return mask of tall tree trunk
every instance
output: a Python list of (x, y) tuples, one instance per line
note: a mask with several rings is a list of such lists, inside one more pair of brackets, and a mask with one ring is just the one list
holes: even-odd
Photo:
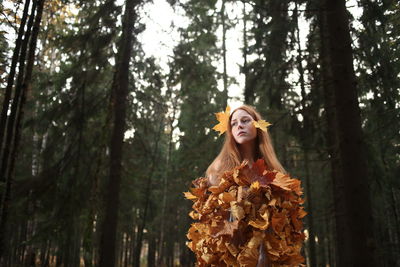
[[(4, 128), (3, 136), (4, 140), (1, 140), (1, 145), (0, 170), (0, 181), (5, 182), (6, 178), (6, 174), (9, 162), (9, 157), (13, 139), (14, 137), (15, 124), (17, 113), (18, 104), (19, 104), (22, 92), (22, 86), (24, 78), (26, 54), (27, 54), (29, 43), (30, 38), (36, 10), (36, 1), (33, 1), (33, 4), (31, 8), (31, 13), (28, 20), (27, 29), (25, 33), (19, 57), (19, 69), (16, 83), (14, 96), (11, 107), (10, 114), (9, 116), (5, 118), (6, 122), (6, 126)], [(5, 111), (7, 114), (8, 110), (8, 103)]]
[(244, 82), (245, 80), (244, 89), (244, 93), (245, 103), (249, 105), (253, 105), (254, 93), (254, 89), (249, 87), (247, 82), (248, 76), (248, 66), (247, 57), (248, 51), (247, 30), (247, 20), (246, 3), (247, 2), (243, 1), (243, 9), (242, 13), (243, 17), (243, 72), (245, 77)]
[[(5, 233), (11, 192), (12, 178), (13, 171), (21, 134), (21, 127), (23, 119), (24, 105), (25, 105), (27, 92), (31, 86), (31, 80), (35, 58), (35, 53), (40, 26), (44, 3), (44, 0), (39, 0), (33, 2), (31, 15), (28, 22), (28, 26), (21, 52), (20, 63), (23, 63), (18, 76), (19, 82), (17, 82), (13, 104), (12, 104), (10, 117), (7, 123), (7, 133), (2, 162), (0, 177), (6, 183), (1, 205), (0, 229), (0, 262), (4, 252), (5, 244)], [(24, 70), (25, 52), (27, 49), (28, 39), (29, 41), (29, 49), (26, 70), (24, 76)], [(31, 25), (33, 25), (32, 32), (32, 37), (30, 33)]]
[[(169, 171), (164, 171), (163, 192), (163, 196), (161, 214), (161, 218), (164, 218), (161, 220), (160, 235), (159, 246), (158, 261), (157, 263), (159, 267), (164, 263), (165, 247), (166, 227), (166, 211), (168, 200), (168, 185)], [(173, 133), (175, 128), (174, 125), (176, 118), (177, 107), (178, 107), (177, 103), (173, 103), (173, 109), (172, 114), (169, 118), (169, 128), (170, 132), (168, 138), (168, 150), (165, 168), (166, 170), (170, 170), (170, 165), (172, 153), (173, 145)]]
[(146, 225), (148, 211), (149, 213), (151, 194), (151, 187), (153, 175), (156, 166), (159, 142), (161, 138), (162, 128), (163, 130), (164, 122), (161, 118), (157, 138), (155, 142), (154, 150), (151, 156), (151, 165), (149, 169), (149, 172), (144, 195), (146, 196), (144, 206), (142, 219), (138, 227), (138, 232), (136, 238), (135, 250), (134, 257), (134, 266), (140, 266), (140, 258), (143, 242), (143, 236)]
[(223, 90), (223, 102), (224, 106), (227, 106), (228, 98), (228, 86), (227, 67), (226, 52), (227, 54), (226, 45), (226, 31), (227, 31), (226, 27), (226, 23), (225, 18), (226, 20), (225, 8), (225, 4), (226, 0), (222, 0), (221, 8), (221, 12), (222, 32), (222, 43), (223, 63)]
[(156, 254), (156, 240), (154, 234), (149, 234), (148, 237), (148, 250), (147, 261), (147, 265), (148, 267), (152, 267), (156, 266), (155, 262), (157, 261), (155, 260)]
[(340, 215), (336, 209), (336, 218), (341, 217), (338, 222), (336, 234), (338, 238), (337, 251), (337, 266), (375, 266), (374, 251), (374, 239), (372, 219), (372, 212), (368, 187), (368, 178), (366, 165), (364, 143), (362, 135), (361, 122), (353, 63), (350, 32), (348, 24), (349, 22), (345, 5), (345, 1), (325, 0), (326, 22), (328, 36), (327, 43), (331, 68), (332, 72), (337, 124), (336, 128), (339, 144), (339, 155), (342, 171), (338, 177), (339, 183), (344, 185), (343, 194), (345, 206)]
[(129, 69), (131, 54), (133, 34), (133, 29), (136, 18), (135, 8), (140, 0), (127, 0), (125, 6), (125, 12), (123, 18), (122, 34), (119, 46), (115, 73), (111, 90), (112, 92), (112, 100), (114, 117), (113, 118), (113, 125), (110, 146), (110, 160), (109, 179), (107, 189), (105, 216), (102, 225), (101, 238), (99, 252), (99, 267), (111, 267), (115, 266), (116, 252), (116, 237), (118, 214), (121, 177), (121, 168), (123, 140), (125, 131), (126, 101), (128, 95)]
[[(327, 124), (326, 138), (327, 140), (327, 148), (330, 159), (330, 173), (332, 184), (334, 211), (333, 218), (334, 216), (334, 232), (331, 240), (334, 253), (333, 262), (330, 263), (334, 265), (338, 251), (337, 247), (345, 241), (340, 239), (344, 235), (335, 235), (334, 233), (343, 231), (347, 226), (346, 222), (344, 219), (343, 212), (346, 207), (344, 199), (343, 186), (342, 182), (339, 178), (342, 172), (338, 152), (338, 138), (336, 130), (337, 126), (333, 81), (333, 77), (329, 55), (328, 46), (328, 34), (326, 28), (326, 14), (324, 5), (321, 5), (318, 15), (318, 24), (320, 32), (320, 38), (321, 42), (320, 47), (320, 55), (321, 59), (324, 102), (324, 107)], [(332, 238), (336, 236), (336, 240)]]
[(311, 195), (310, 170), (309, 167), (309, 147), (311, 142), (310, 137), (312, 133), (309, 132), (311, 128), (309, 114), (307, 111), (308, 107), (306, 105), (306, 95), (305, 88), (304, 69), (302, 63), (303, 57), (302, 53), (302, 49), (300, 39), (300, 29), (298, 23), (298, 6), (296, 1), (295, 5), (294, 16), (296, 28), (297, 52), (298, 50), (297, 61), (298, 69), (299, 73), (299, 77), (301, 92), (301, 103), (303, 120), (302, 139), (303, 147), (302, 147), (304, 159), (305, 178), (304, 176), (305, 184), (305, 191), (307, 200), (306, 202), (308, 215), (306, 218), (306, 222), (309, 229), (308, 247), (309, 257), (310, 266), (316, 266), (316, 262), (315, 233), (314, 235), (315, 229), (313, 223), (313, 204), (312, 206), (313, 198)]
[(26, 0), (25, 3), (22, 16), (21, 21), (18, 32), (18, 36), (16, 41), (11, 63), (10, 70), (7, 80), (7, 85), (5, 91), (0, 120), (0, 149), (4, 141), (3, 139), (5, 135), (5, 130), (7, 119), (7, 115), (9, 108), (9, 104), (11, 99), (11, 95), (13, 86), (16, 69), (20, 54), (23, 35), (24, 35), (24, 30), (26, 22), (28, 15), (30, 0)]

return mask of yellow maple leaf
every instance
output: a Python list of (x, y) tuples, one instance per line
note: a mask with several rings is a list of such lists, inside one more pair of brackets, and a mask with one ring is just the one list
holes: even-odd
[(227, 130), (229, 121), (230, 112), (230, 108), (231, 107), (227, 106), (225, 112), (221, 112), (215, 113), (216, 117), (219, 122), (218, 124), (213, 127), (214, 130), (219, 132), (219, 135), (221, 135)]
[(268, 127), (273, 124), (270, 124), (272, 123), (267, 122), (264, 120), (260, 120), (256, 121), (253, 121), (253, 125), (257, 128), (258, 128), (265, 132), (267, 131), (267, 127)]

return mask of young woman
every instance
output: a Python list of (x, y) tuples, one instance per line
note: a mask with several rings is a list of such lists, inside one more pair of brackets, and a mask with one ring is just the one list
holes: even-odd
[(253, 121), (257, 121), (261, 120), (261, 116), (252, 106), (242, 105), (233, 111), (229, 118), (229, 122), (227, 126), (225, 141), (220, 153), (211, 164), (206, 171), (206, 175), (209, 179), (211, 185), (216, 185), (219, 181), (219, 176), (226, 171), (231, 169), (241, 164), (244, 160), (248, 161), (250, 165), (256, 160), (260, 158), (264, 159), (268, 167), (271, 169), (277, 170), (283, 173), (286, 173), (284, 169), (278, 160), (274, 151), (268, 132), (257, 128), (254, 126)]
[(262, 120), (260, 115), (253, 107), (242, 105), (229, 114), (229, 108), (224, 112), (216, 114), (220, 123), (213, 129), (226, 134), (224, 144), (219, 154), (207, 169), (205, 177), (201, 177), (192, 182), (196, 187), (185, 193), (186, 197), (194, 202), (193, 209), (189, 214), (196, 222), (191, 225), (187, 236), (190, 241), (187, 246), (196, 254), (197, 266), (250, 266), (255, 267), (282, 266), (297, 266), (305, 261), (301, 254), (301, 249), (304, 239), (301, 220), (305, 215), (302, 205), (300, 181), (289, 177), (276, 157), (267, 129), (268, 123)]

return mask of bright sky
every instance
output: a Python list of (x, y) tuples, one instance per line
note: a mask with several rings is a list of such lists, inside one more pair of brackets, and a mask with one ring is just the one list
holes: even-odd
[[(173, 54), (173, 48), (179, 42), (180, 36), (177, 30), (178, 26), (183, 28), (188, 25), (189, 21), (184, 15), (184, 11), (179, 7), (174, 11), (172, 7), (164, 0), (154, 0), (153, 3), (149, 3), (144, 6), (141, 21), (146, 25), (146, 29), (138, 38), (143, 44), (143, 48), (147, 55), (151, 55), (158, 59), (160, 65), (167, 73), (168, 69), (167, 62)], [(226, 42), (227, 50), (227, 70), (228, 76), (234, 77), (238, 83), (230, 85), (228, 89), (230, 100), (228, 104), (231, 106), (232, 110), (243, 103), (244, 75), (240, 73), (239, 66), (243, 64), (243, 59), (241, 49), (243, 45), (242, 33), (243, 25), (242, 20), (238, 19), (239, 23), (233, 28), (227, 31), (227, 38)], [(240, 0), (236, 2), (226, 4), (226, 11), (231, 20), (242, 15), (243, 4)], [(303, 17), (299, 16), (301, 45), (304, 49), (308, 32), (308, 24)], [(355, 18), (359, 18), (363, 9), (357, 7), (357, 0), (350, 0), (346, 2), (349, 9)], [(221, 73), (223, 70), (222, 56), (221, 61), (216, 63), (218, 69)], [(292, 73), (287, 79), (297, 81), (297, 73)], [(222, 79), (217, 83), (221, 91), (223, 87)], [(217, 33), (217, 36), (222, 36), (222, 27)], [(221, 0), (216, 3), (218, 10), (221, 6)], [(250, 10), (251, 6), (247, 5), (245, 10)], [(217, 45), (222, 46), (221, 39)], [(175, 24), (175, 28), (170, 26)], [(225, 108), (221, 106), (221, 111)]]
[[(167, 62), (173, 54), (173, 47), (177, 45), (180, 39), (179, 33), (177, 29), (179, 27), (184, 28), (189, 24), (189, 20), (184, 16), (184, 12), (180, 7), (175, 10), (164, 0), (154, 0), (154, 2), (145, 5), (143, 14), (142, 21), (146, 26), (146, 30), (138, 37), (139, 41), (143, 43), (143, 48), (146, 54), (154, 56), (162, 67), (167, 73), (168, 69)], [(242, 64), (243, 60), (241, 51), (242, 41), (242, 34), (241, 30), (244, 24), (239, 23), (235, 28), (227, 32), (227, 38), (226, 42), (227, 50), (227, 70), (228, 76), (233, 76), (237, 80), (238, 84), (232, 84), (229, 88), (229, 95), (230, 99), (229, 104), (233, 109), (242, 103), (243, 93), (244, 76), (240, 74), (238, 64)], [(243, 6), (241, 2), (234, 4), (230, 4), (226, 9), (230, 17), (240, 16)], [(220, 62), (216, 62), (217, 69), (221, 72), (223, 71), (222, 57)], [(224, 81), (220, 80), (217, 86), (222, 90)], [(218, 1), (216, 5), (219, 9), (221, 5), (221, 1)], [(222, 29), (219, 29), (218, 36), (222, 36)], [(221, 40), (217, 45), (222, 46)], [(173, 24), (176, 27), (169, 27)]]

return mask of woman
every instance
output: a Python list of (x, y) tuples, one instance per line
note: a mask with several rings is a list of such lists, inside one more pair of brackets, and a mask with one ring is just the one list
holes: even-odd
[(233, 111), (229, 118), (227, 125), (225, 141), (220, 153), (211, 164), (206, 171), (206, 176), (209, 178), (210, 184), (214, 185), (218, 183), (220, 175), (226, 171), (231, 169), (241, 164), (244, 160), (248, 161), (250, 165), (256, 160), (260, 158), (264, 159), (268, 167), (271, 169), (277, 170), (283, 173), (286, 173), (284, 169), (278, 160), (274, 151), (268, 132), (254, 126), (254, 121), (261, 121), (261, 116), (252, 106), (242, 105)]
[(192, 224), (187, 235), (189, 241), (188, 246), (196, 255), (198, 266), (255, 266), (259, 267), (272, 266), (298, 266), (305, 260), (301, 255), (302, 243), (304, 239), (301, 220), (305, 215), (302, 205), (300, 181), (289, 177), (277, 158), (267, 131), (268, 123), (262, 120), (260, 114), (252, 107), (244, 105), (236, 109), (231, 114), (228, 106), (225, 112), (215, 114), (220, 123), (214, 128), (222, 134), (226, 132), (225, 142), (219, 154), (207, 169), (205, 177), (200, 177), (192, 183), (196, 186), (184, 195), (193, 202), (193, 211), (189, 214), (193, 219), (199, 221)]

